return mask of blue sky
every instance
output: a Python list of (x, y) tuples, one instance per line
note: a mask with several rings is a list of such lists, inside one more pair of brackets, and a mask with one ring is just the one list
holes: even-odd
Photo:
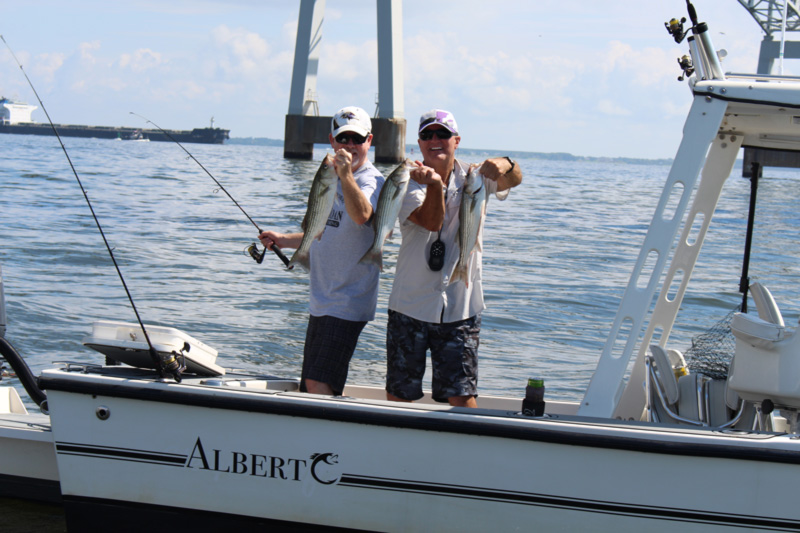
[[(434, 106), (451, 110), (459, 122), (463, 147), (568, 153), (590, 156), (660, 158), (675, 155), (691, 97), (686, 82), (678, 82), (677, 58), (687, 52), (686, 44), (676, 45), (662, 25), (672, 17), (686, 16), (685, 0), (538, 1), (405, 0), (403, 6), (405, 115), (414, 134), (419, 115)], [(129, 0), (122, 2), (88, 0), (4, 2), (0, 30), (17, 55), (56, 123), (144, 126), (143, 121), (129, 114), (133, 110), (166, 128), (183, 129), (207, 126), (212, 115), (216, 126), (231, 129), (231, 136), (283, 138), (284, 118), (288, 108), (299, 0)], [(320, 113), (328, 116), (344, 105), (359, 105), (373, 115), (377, 90), (376, 6), (374, 0), (327, 0), (322, 40), (318, 86)], [(729, 51), (723, 65), (726, 71), (755, 72), (762, 33), (757, 24), (736, 0), (694, 0), (700, 19), (709, 23), (716, 47)], [(37, 103), (6, 48), (0, 49), (0, 95)], [(797, 74), (797, 59), (785, 62), (784, 74)], [(46, 121), (43, 112), (36, 110), (34, 120)]]

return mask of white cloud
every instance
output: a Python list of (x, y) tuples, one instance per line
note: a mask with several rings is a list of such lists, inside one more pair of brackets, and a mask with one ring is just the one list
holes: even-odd
[(97, 60), (92, 52), (95, 51), (100, 50), (100, 41), (93, 41), (91, 42), (84, 42), (79, 45), (79, 52), (82, 63), (83, 62), (86, 64), (95, 64)]
[(287, 44), (295, 45), (296, 39), (298, 26), (298, 22), (295, 18), (284, 23), (282, 27), (282, 34), (284, 39)]
[(56, 72), (64, 65), (66, 55), (59, 53), (51, 53), (47, 54), (41, 54), (36, 57), (32, 69), (32, 73), (38, 78), (40, 78), (46, 82), (51, 82), (54, 80)]
[(550, 111), (554, 107), (568, 106), (571, 99), (565, 92), (584, 69), (583, 63), (567, 57), (557, 57), (547, 50), (518, 48), (514, 51), (494, 50), (481, 40), (467, 40), (457, 47), (449, 47), (448, 43), (457, 40), (456, 35), (422, 32), (406, 38), (406, 93), (411, 103), (421, 102), (426, 109), (435, 98), (442, 105), (450, 105), (466, 96), (468, 105), (475, 113), (489, 115), (503, 110)]
[(321, 46), (319, 69), (318, 75), (326, 81), (346, 81), (351, 82), (357, 79), (375, 80), (377, 75), (377, 41), (373, 40), (360, 43), (335, 42), (326, 44), (324, 39)]
[(638, 86), (645, 87), (661, 84), (666, 81), (672, 82), (680, 72), (677, 63), (677, 59), (681, 54), (678, 48), (667, 50), (660, 48), (649, 47), (639, 51), (630, 44), (614, 40), (608, 44), (607, 48), (600, 53), (599, 68), (607, 76), (624, 75)]
[(240, 28), (231, 29), (224, 24), (213, 29), (211, 33), (213, 40), (226, 57), (220, 58), (218, 66), (229, 75), (241, 75), (257, 77), (267, 67), (270, 60), (270, 46), (268, 42), (256, 33)]
[(138, 49), (132, 54), (121, 54), (119, 62), (119, 66), (125, 69), (129, 69), (133, 72), (140, 73), (157, 67), (163, 64), (162, 54), (148, 49)]

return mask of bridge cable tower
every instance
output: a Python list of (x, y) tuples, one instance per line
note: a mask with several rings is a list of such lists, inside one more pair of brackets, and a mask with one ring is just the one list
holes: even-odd
[[(285, 124), (284, 158), (312, 159), (314, 143), (327, 144), (330, 131), (331, 116), (319, 116), (316, 86), (326, 0), (301, 0), (291, 86), (289, 106)], [(376, 0), (377, 9), (378, 65), (378, 93), (376, 118), (372, 119), (375, 162), (398, 163), (404, 159), (406, 126), (404, 115), (402, 31), (402, 0)], [(368, 108), (356, 102), (346, 101), (338, 104), (336, 109), (351, 105)]]

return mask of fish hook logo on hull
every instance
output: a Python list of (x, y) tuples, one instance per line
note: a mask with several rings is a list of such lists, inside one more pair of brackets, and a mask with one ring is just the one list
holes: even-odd
[(311, 456), (312, 461), (309, 470), (313, 478), (319, 483), (327, 485), (335, 483), (339, 480), (339, 477), (329, 480), (324, 480), (319, 477), (317, 473), (317, 468), (320, 463), (327, 465), (334, 465), (338, 464), (338, 455), (331, 453), (324, 453), (322, 454), (316, 453)]
[(184, 466), (188, 468), (240, 475), (267, 478), (283, 481), (302, 481), (309, 475), (318, 483), (325, 485), (337, 484), (341, 476), (338, 472), (338, 455), (333, 453), (313, 453), (309, 459), (302, 459), (263, 454), (213, 449), (207, 452), (199, 436)]

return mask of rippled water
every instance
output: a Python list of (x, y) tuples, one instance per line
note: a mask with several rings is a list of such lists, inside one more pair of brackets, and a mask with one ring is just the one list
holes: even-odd
[[(545, 376), (549, 398), (577, 400), (582, 396), (601, 351), (668, 171), (669, 166), (586, 162), (559, 162), (520, 158), (525, 180), (505, 202), (490, 201), (484, 248), (486, 302), (480, 351), (480, 391), (484, 394), (520, 394), (528, 375)], [(63, 139), (97, 213), (144, 322), (176, 327), (219, 350), (221, 366), (298, 377), (307, 318), (307, 275), (286, 271), (272, 254), (260, 266), (242, 253), (258, 233), (252, 224), (202, 170), (174, 143)], [(55, 138), (3, 134), (0, 173), (0, 263), (4, 277), (9, 322), (7, 336), (37, 373), (55, 361), (102, 361), (102, 356), (80, 345), (96, 319), (136, 320), (75, 178)], [(309, 162), (283, 160), (281, 148), (237, 145), (186, 145), (190, 152), (218, 179), (262, 229), (298, 230), (311, 180), (322, 155)], [(709, 327), (740, 302), (738, 293), (750, 184), (737, 168), (728, 182), (669, 345), (686, 350), (693, 335)], [(799, 171), (767, 168), (761, 185), (750, 275), (770, 287), (788, 323), (795, 326), (800, 308), (800, 266), (798, 249), (800, 175)], [(400, 235), (397, 231), (386, 247), (377, 318), (365, 328), (351, 366), (349, 382), (382, 385), (385, 368), (385, 317)]]

